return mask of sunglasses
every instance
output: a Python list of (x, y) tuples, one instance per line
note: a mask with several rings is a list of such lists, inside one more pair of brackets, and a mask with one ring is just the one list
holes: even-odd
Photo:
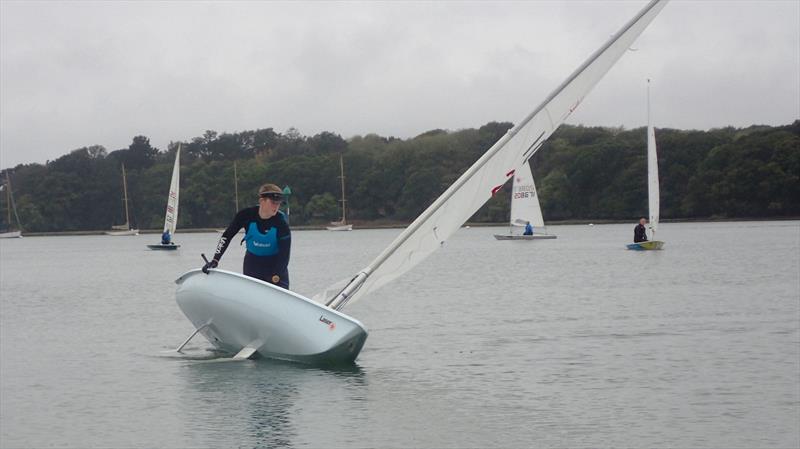
[(269, 192), (260, 194), (261, 199), (262, 198), (266, 198), (274, 201), (279, 202), (283, 200), (283, 195), (280, 193)]

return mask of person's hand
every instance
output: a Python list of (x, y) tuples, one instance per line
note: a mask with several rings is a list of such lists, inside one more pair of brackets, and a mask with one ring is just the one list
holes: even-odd
[(217, 267), (219, 262), (215, 259), (210, 260), (212, 261), (206, 263), (202, 268), (203, 273), (208, 274), (209, 274), (209, 269), (212, 269)]
[(276, 275), (273, 275), (271, 279), (273, 284), (278, 284), (280, 280), (280, 276)]

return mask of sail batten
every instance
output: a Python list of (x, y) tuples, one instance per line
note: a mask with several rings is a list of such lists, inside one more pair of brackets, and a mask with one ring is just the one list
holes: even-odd
[(665, 5), (667, 0), (653, 0), (564, 81), (536, 108), (492, 146), (409, 226), (371, 263), (354, 277), (349, 284), (326, 304), (337, 309), (384, 285), (409, 270), (437, 249), (506, 182), (515, 168), (527, 163), (548, 137), (571, 115), (591, 89), (628, 49), (635, 40)]

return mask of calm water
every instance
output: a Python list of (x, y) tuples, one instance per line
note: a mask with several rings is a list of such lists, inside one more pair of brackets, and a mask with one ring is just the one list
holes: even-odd
[[(151, 252), (144, 247), (159, 237), (32, 237), (0, 243), (0, 446), (5, 447), (223, 447), (523, 447), (538, 446), (729, 447), (798, 447), (800, 443), (800, 222), (663, 224), (658, 236), (668, 244), (662, 252), (631, 252), (624, 249), (634, 225), (551, 226), (559, 240), (527, 242), (497, 242), (491, 236), (502, 228), (464, 228), (440, 251), (407, 275), (346, 310), (370, 328), (370, 336), (354, 368), (332, 371), (267, 361), (227, 362), (213, 356), (202, 336), (191, 343), (190, 358), (168, 353), (194, 329), (174, 303), (174, 278), (201, 263), (199, 252), (213, 252), (217, 234), (179, 234), (175, 239), (184, 246), (176, 254)], [(293, 290), (309, 295), (365, 266), (400, 231), (365, 230), (349, 233), (295, 232), (291, 268)], [(240, 271), (243, 250), (232, 244), (221, 267)]]

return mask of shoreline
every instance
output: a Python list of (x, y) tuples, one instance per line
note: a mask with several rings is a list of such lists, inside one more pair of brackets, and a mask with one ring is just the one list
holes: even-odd
[[(660, 223), (696, 223), (707, 222), (711, 223), (724, 222), (784, 221), (793, 221), (800, 220), (800, 217), (774, 217), (770, 218), (699, 218), (661, 219)], [(571, 225), (596, 225), (615, 224), (636, 223), (635, 219), (628, 220), (608, 219), (591, 220), (587, 219), (549, 221), (546, 226)], [(39, 232), (24, 232), (23, 236), (35, 237), (44, 236), (71, 236), (104, 235), (108, 230), (93, 230), (89, 231), (61, 231)], [(379, 229), (399, 229), (407, 227), (411, 223), (391, 222), (386, 223), (378, 222), (357, 222), (353, 222), (354, 230)], [(222, 232), (223, 228), (181, 228), (179, 233), (207, 233)], [(502, 227), (509, 226), (507, 222), (494, 223), (478, 222), (467, 222), (461, 227)], [(327, 225), (299, 225), (290, 227), (294, 231), (325, 230)], [(141, 229), (138, 234), (161, 234), (162, 230), (158, 229)]]

